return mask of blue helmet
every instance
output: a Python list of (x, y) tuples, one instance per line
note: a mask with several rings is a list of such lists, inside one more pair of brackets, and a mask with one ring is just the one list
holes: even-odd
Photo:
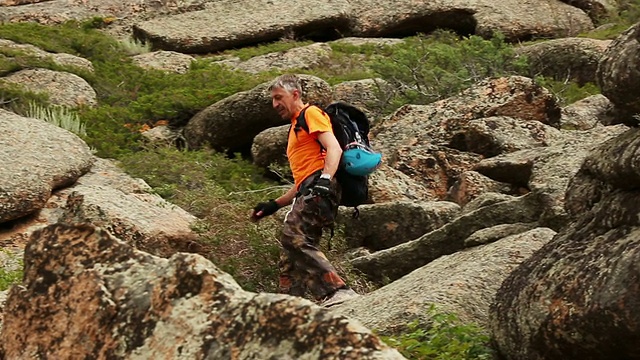
[(365, 145), (357, 143), (354, 143), (347, 145), (346, 150), (343, 151), (341, 163), (342, 165), (349, 174), (359, 176), (365, 176), (370, 174), (380, 166), (382, 158), (382, 154), (375, 152), (370, 148)]

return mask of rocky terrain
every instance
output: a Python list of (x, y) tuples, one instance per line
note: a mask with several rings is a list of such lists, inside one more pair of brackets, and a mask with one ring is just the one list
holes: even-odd
[[(1, 260), (6, 269), (18, 266), (8, 258), (24, 259), (24, 280), (3, 293), (0, 354), (7, 359), (45, 358), (300, 359), (403, 359), (375, 334), (395, 334), (413, 320), (428, 324), (431, 303), (487, 330), (499, 355), (506, 359), (640, 359), (637, 341), (640, 336), (640, 285), (637, 186), (640, 180), (637, 124), (640, 102), (640, 23), (610, 42), (575, 37), (616, 6), (608, 1), (456, 1), (435, 2), (351, 0), (289, 2), (257, 1), (101, 1), (94, 0), (0, 1), (0, 21), (54, 23), (99, 15), (113, 17), (113, 24), (104, 30), (115, 36), (133, 36), (152, 44), (153, 52), (135, 57), (139, 66), (184, 74), (196, 55), (255, 44), (291, 35), (317, 41), (312, 45), (244, 60), (226, 59), (228, 66), (247, 72), (299, 69), (324, 59), (331, 50), (326, 41), (396, 43), (405, 35), (436, 28), (452, 28), (462, 33), (488, 36), (499, 30), (512, 42), (538, 36), (552, 39), (517, 49), (532, 59), (540, 72), (567, 77), (579, 83), (596, 82), (602, 93), (563, 107), (552, 93), (528, 76), (489, 77), (451, 97), (427, 105), (405, 104), (387, 117), (367, 105), (382, 80), (367, 79), (332, 85), (317, 76), (303, 75), (306, 101), (326, 104), (339, 98), (360, 105), (372, 119), (372, 144), (384, 154), (385, 164), (369, 178), (371, 203), (360, 207), (360, 217), (341, 216), (353, 266), (371, 281), (386, 285), (335, 308), (324, 309), (305, 299), (243, 290), (233, 278), (199, 254), (203, 246), (193, 228), (197, 217), (155, 195), (144, 181), (128, 176), (113, 161), (96, 157), (81, 137), (46, 122), (0, 109), (0, 153), (4, 160), (0, 180), (0, 239), (6, 254)], [(147, 135), (149, 141), (167, 141), (178, 135), (191, 149), (247, 146), (257, 167), (282, 162), (288, 125), (272, 111), (267, 82), (208, 105), (178, 130), (160, 126)], [(98, 105), (95, 91), (84, 78), (72, 73), (42, 69), (25, 69), (5, 76), (0, 81), (51, 94), (51, 102), (69, 107)], [(91, 72), (91, 61), (70, 54), (50, 53), (31, 45), (0, 39), (0, 49), (15, 49)]]

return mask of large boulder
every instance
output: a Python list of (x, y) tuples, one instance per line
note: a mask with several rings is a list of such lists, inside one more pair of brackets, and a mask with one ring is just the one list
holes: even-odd
[(253, 74), (274, 70), (282, 72), (295, 69), (302, 70), (311, 68), (320, 64), (329, 62), (332, 50), (329, 45), (322, 43), (315, 43), (310, 45), (295, 48), (285, 51), (256, 56), (232, 66), (233, 68)]
[(410, 0), (389, 1), (371, 0), (350, 0), (353, 13), (353, 35), (358, 36), (396, 36), (409, 33), (423, 32), (427, 29), (446, 27), (464, 33), (475, 33), (489, 38), (496, 32), (501, 32), (509, 40), (525, 39), (533, 37), (563, 37), (575, 35), (593, 28), (592, 20), (580, 9), (555, 0), (528, 2), (513, 0), (498, 2), (490, 0), (458, 1), (424, 1), (418, 2)]
[(414, 270), (423, 266), (443, 255), (448, 255), (460, 251), (465, 248), (465, 239), (478, 230), (501, 224), (529, 222), (535, 222), (539, 218), (541, 211), (538, 201), (533, 195), (529, 194), (524, 196), (482, 207), (459, 217), (447, 224), (416, 239), (403, 243), (399, 245), (351, 260), (353, 266), (374, 281), (381, 282), (398, 279)]
[(89, 223), (103, 228), (115, 236), (140, 250), (159, 256), (169, 257), (177, 251), (194, 252), (201, 250), (201, 246), (196, 242), (197, 237), (191, 228), (196, 222), (196, 217), (176, 206), (167, 202), (156, 194), (146, 193), (126, 193), (107, 186), (78, 184), (67, 191), (67, 200), (60, 220), (69, 223)]
[(529, 62), (530, 70), (533, 74), (539, 74), (554, 78), (560, 81), (565, 81), (568, 79), (575, 81), (582, 85), (589, 82), (595, 82), (598, 64), (611, 40), (601, 40), (585, 38), (564, 38), (562, 39), (554, 39), (533, 44), (521, 47), (516, 50), (517, 54), (526, 56)]
[(405, 330), (407, 324), (417, 321), (425, 328), (429, 327), (430, 317), (429, 309), (434, 304), (437, 311), (456, 314), (465, 324), (474, 323), (485, 329), (488, 323), (488, 310), (502, 282), (510, 272), (553, 237), (555, 232), (546, 228), (538, 228), (501, 239), (494, 243), (469, 249), (441, 257), (393, 282), (363, 296), (351, 300), (336, 308), (335, 312), (358, 319), (366, 326), (382, 334), (399, 333)]
[(467, 149), (472, 152), (480, 154), (486, 157), (491, 157), (524, 149), (542, 147), (547, 146), (555, 141), (560, 137), (560, 131), (553, 127), (544, 124), (538, 121), (526, 120), (518, 120), (508, 117), (501, 116), (480, 119), (469, 121), (465, 139)]
[(257, 166), (266, 169), (272, 164), (288, 165), (288, 162), (286, 152), (288, 137), (288, 133), (290, 129), (290, 124), (269, 128), (261, 132), (254, 137), (251, 148), (252, 162)]
[(93, 64), (87, 59), (73, 55), (64, 53), (50, 53), (30, 44), (24, 44), (16, 43), (12, 41), (4, 39), (0, 39), (0, 48), (2, 49), (15, 50), (22, 54), (44, 60), (48, 60), (52, 61), (56, 64), (65, 67), (70, 67), (80, 69), (89, 72), (93, 72), (94, 70)]
[(355, 219), (348, 215), (348, 211), (342, 211), (336, 222), (344, 227), (344, 234), (347, 244), (351, 248), (365, 247), (375, 251), (389, 248), (419, 237), (446, 224), (459, 215), (460, 207), (455, 203), (443, 201), (425, 202), (394, 201), (380, 204), (363, 205), (359, 207), (359, 216)]
[(23, 117), (11, 112), (0, 109), (0, 128), (2, 132), (0, 139), (0, 153), (3, 167), (0, 173), (0, 223), (16, 219), (32, 213), (42, 208), (49, 198), (53, 190), (72, 184), (90, 169), (94, 159), (87, 144), (77, 136), (68, 131), (42, 120)]
[(610, 15), (615, 13), (618, 9), (618, 3), (614, 0), (560, 0), (566, 3), (581, 9), (589, 15), (591, 19), (595, 22), (601, 21), (606, 18)]
[(640, 340), (640, 289), (638, 285), (640, 270), (637, 260), (640, 256), (640, 221), (638, 213), (640, 171), (638, 166), (640, 150), (640, 130), (634, 129), (604, 143), (588, 155), (578, 173), (572, 180), (567, 192), (567, 207), (573, 222), (517, 269), (506, 279), (498, 292), (490, 311), (492, 335), (503, 357), (510, 360), (640, 359), (640, 349), (637, 345)]
[(132, 59), (135, 64), (146, 69), (153, 69), (182, 74), (186, 73), (189, 71), (191, 64), (195, 59), (194, 57), (189, 55), (171, 51), (154, 51), (133, 56)]
[(498, 116), (509, 117), (520, 120), (537, 121), (553, 127), (559, 127), (560, 109), (552, 93), (529, 78), (519, 76), (485, 79), (457, 95), (426, 105), (406, 105), (397, 110), (394, 114), (373, 129), (375, 144), (389, 154), (393, 154), (395, 149), (402, 145), (419, 147), (428, 144), (443, 145), (464, 151), (468, 149), (465, 138), (468, 125), (471, 120)]
[(370, 121), (373, 128), (378, 123), (382, 114), (384, 106), (387, 102), (388, 94), (392, 93), (391, 85), (382, 79), (376, 78), (372, 79), (367, 79), (347, 81), (337, 84), (333, 87), (334, 97), (335, 100), (349, 103), (357, 107), (363, 111)]
[(493, 180), (475, 171), (466, 171), (461, 174), (459, 178), (449, 190), (447, 194), (447, 200), (454, 202), (463, 207), (470, 202), (482, 194), (490, 192), (494, 193), (511, 194), (516, 194), (521, 190), (515, 186)]
[(400, 146), (396, 148), (394, 153), (389, 154), (389, 164), (392, 168), (396, 169), (409, 176), (431, 192), (437, 200), (442, 200), (446, 198), (449, 190), (464, 172), (472, 169), (482, 158), (480, 155), (468, 152), (461, 151), (444, 146), (439, 146), (431, 144), (423, 144), (419, 146)]
[[(291, 123), (289, 119), (283, 119), (273, 110), (271, 97), (268, 88), (272, 83), (268, 82), (259, 85), (250, 90), (237, 93), (215, 103), (196, 114), (188, 123), (184, 129), (184, 134), (188, 147), (194, 149), (209, 146), (217, 150), (238, 150), (250, 147), (255, 136), (265, 129)], [(302, 83), (303, 97), (303, 102), (316, 103), (327, 106), (332, 100), (332, 91), (330, 85), (322, 79), (308, 75), (299, 75)]]
[(368, 180), (369, 188), (369, 197), (371, 203), (378, 203), (407, 200), (414, 201), (426, 201), (437, 200), (438, 198), (434, 192), (426, 187), (419, 181), (402, 172), (383, 164), (369, 176)]
[(346, 0), (324, 1), (306, 1), (284, 0), (276, 2), (265, 0), (223, 0), (213, 2), (205, 9), (137, 23), (133, 29), (135, 35), (139, 38), (151, 43), (155, 48), (190, 53), (208, 53), (263, 42), (274, 41), (291, 34), (302, 36), (326, 36), (326, 33), (344, 33), (349, 23), (348, 15), (350, 7)]
[[(499, 3), (489, 0), (430, 2), (417, 2), (410, 0), (387, 2), (376, 0), (307, 0), (303, 2), (289, 0), (276, 2), (268, 0), (236, 0), (132, 1), (100, 0), (64, 1), (44, 1), (33, 5), (5, 7), (0, 15), (0, 22), (34, 21), (44, 24), (56, 24), (71, 20), (88, 20), (97, 16), (109, 17), (104, 30), (119, 37), (129, 37), (132, 28), (138, 38), (151, 43), (156, 49), (171, 50), (186, 53), (208, 53), (292, 37), (325, 40), (351, 35), (369, 37), (384, 36), (399, 37), (440, 28), (453, 29), (461, 33), (474, 33), (490, 38), (495, 32), (501, 32), (510, 40), (529, 39), (533, 37), (564, 37), (571, 36), (593, 29), (593, 23), (587, 14), (579, 9), (556, 0), (547, 0), (535, 3), (510, 0)], [(4, 0), (12, 3), (38, 0)]]
[(175, 14), (199, 10), (207, 7), (213, 0), (170, 0), (164, 1), (142, 0), (131, 0), (127, 1), (117, 0), (80, 0), (76, 1), (56, 0), (5, 0), (5, 1), (22, 3), (29, 2), (34, 4), (22, 6), (12, 6), (3, 8), (0, 14), (0, 22), (35, 22), (46, 25), (60, 24), (70, 20), (84, 21), (100, 17), (105, 18), (103, 30), (118, 37), (129, 38), (131, 34), (131, 26), (137, 21), (164, 15)]
[(72, 226), (56, 224), (35, 232), (26, 248), (23, 284), (12, 288), (4, 305), (4, 316), (0, 337), (0, 358), (12, 359), (39, 357), (44, 352), (51, 358), (130, 358), (197, 359), (306, 359), (319, 358), (362, 359), (405, 359), (398, 352), (390, 348), (357, 321), (332, 313), (301, 298), (266, 293), (258, 294), (243, 291), (232, 278), (201, 256), (179, 253), (168, 259), (155, 257), (136, 250), (113, 237), (102, 229), (87, 225)]
[(527, 149), (505, 154), (482, 160), (475, 166), (474, 170), (492, 179), (529, 189), (539, 197), (543, 212), (539, 223), (557, 231), (565, 225), (569, 219), (564, 206), (564, 199), (568, 183), (577, 172), (590, 149), (609, 139), (627, 130), (623, 125), (596, 128), (586, 131), (562, 131), (558, 137), (546, 147)]
[(0, 242), (6, 247), (13, 247), (17, 249), (23, 249), (32, 233), (46, 226), (60, 222), (89, 223), (101, 227), (140, 250), (146, 251), (154, 255), (168, 257), (179, 251), (205, 253), (209, 250), (200, 242), (192, 229), (197, 219), (186, 211), (166, 201), (152, 191), (151, 187), (142, 180), (130, 177), (111, 160), (95, 158), (93, 165), (87, 173), (81, 176), (71, 185), (54, 190), (49, 198), (42, 207), (34, 211), (33, 215), (14, 220), (11, 227), (0, 227)]
[(49, 0), (1, 0), (0, 2), (0, 6), (11, 6), (29, 4), (36, 3), (44, 1), (51, 1)]
[(97, 95), (95, 91), (88, 82), (78, 75), (66, 72), (37, 68), (35, 69), (26, 69), (18, 71), (0, 79), (0, 81), (16, 85), (21, 87), (27, 91), (46, 94), (52, 104), (70, 107), (89, 106), (93, 106), (97, 105)]
[(613, 105), (609, 99), (603, 95), (599, 94), (587, 97), (562, 108), (561, 128), (568, 130), (588, 130), (603, 125), (613, 125), (615, 118), (611, 112)]
[(619, 118), (616, 122), (622, 122), (629, 125), (638, 126), (639, 119), (632, 117), (640, 112), (640, 22), (624, 32), (611, 43), (607, 49), (604, 56), (599, 65), (597, 72), (597, 82), (603, 94), (615, 105)]

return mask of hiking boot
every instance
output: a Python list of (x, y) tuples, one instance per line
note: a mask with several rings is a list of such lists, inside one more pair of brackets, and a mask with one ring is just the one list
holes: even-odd
[(329, 297), (321, 303), (321, 306), (326, 307), (331, 307), (340, 304), (349, 299), (361, 296), (351, 289), (338, 289), (333, 295)]

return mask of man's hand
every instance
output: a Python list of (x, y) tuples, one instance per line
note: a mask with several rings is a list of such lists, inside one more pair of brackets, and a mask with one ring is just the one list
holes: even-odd
[(332, 194), (331, 187), (331, 182), (330, 178), (322, 177), (320, 177), (314, 186), (313, 186), (311, 190), (313, 195), (315, 195), (323, 197), (327, 197), (331, 195)]
[(253, 210), (251, 217), (251, 220), (255, 222), (258, 221), (264, 217), (271, 215), (277, 211), (280, 207), (276, 201), (272, 199), (267, 202), (262, 202), (256, 205)]

